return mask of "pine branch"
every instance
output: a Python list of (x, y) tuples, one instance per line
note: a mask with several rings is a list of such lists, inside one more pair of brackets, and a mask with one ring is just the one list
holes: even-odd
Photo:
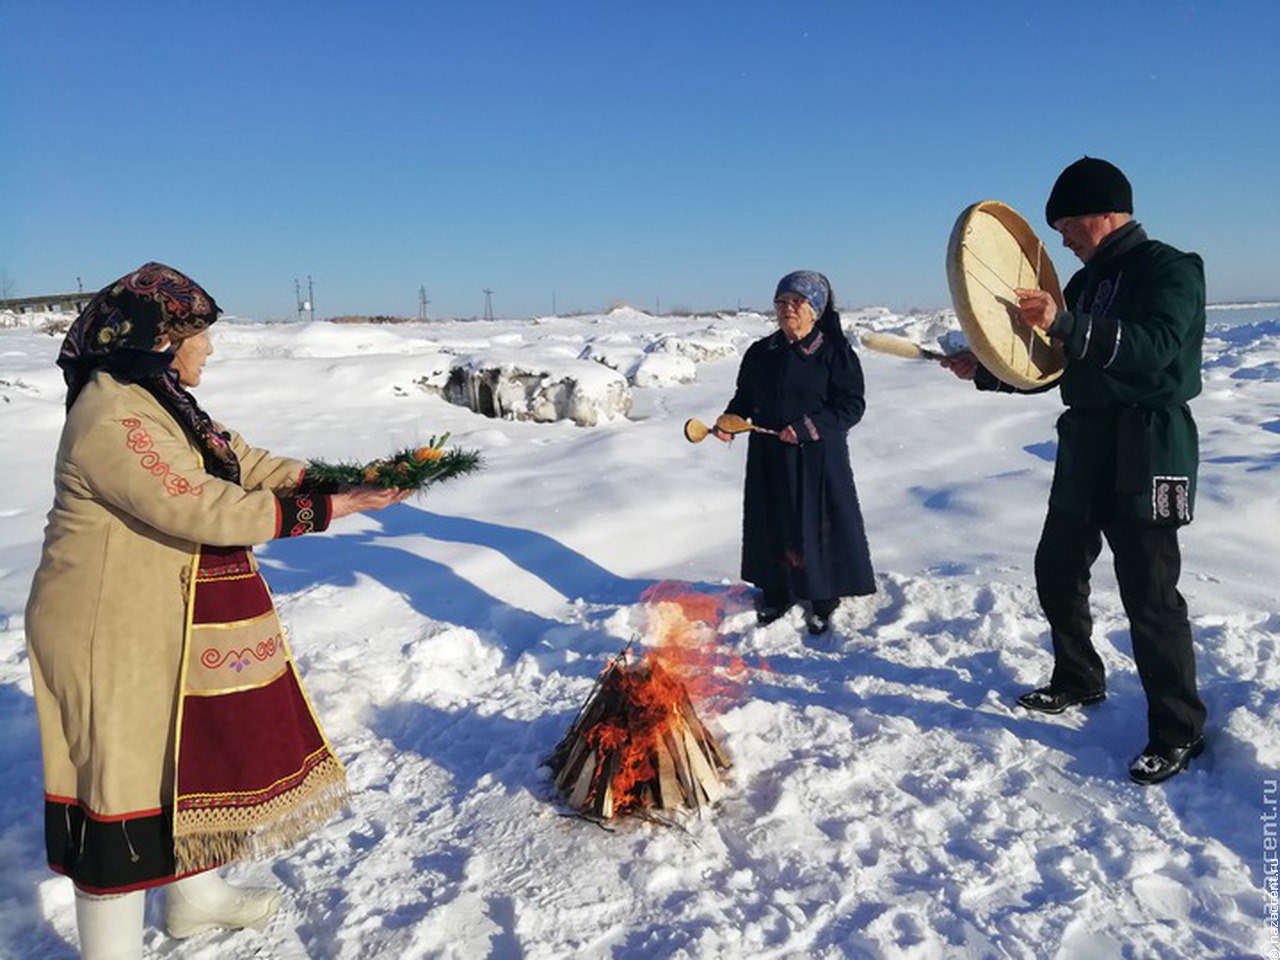
[(403, 449), (387, 459), (376, 459), (364, 464), (348, 461), (334, 463), (311, 461), (305, 474), (309, 481), (350, 486), (373, 486), (406, 490), (422, 490), (431, 484), (441, 482), (476, 471), (482, 467), (483, 462), (479, 451), (443, 447), (450, 435), (446, 433), (438, 438), (432, 436), (424, 447)]

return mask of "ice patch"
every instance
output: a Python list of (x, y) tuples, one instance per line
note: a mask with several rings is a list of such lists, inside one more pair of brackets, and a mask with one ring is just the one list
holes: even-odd
[(546, 422), (569, 419), (580, 426), (594, 426), (627, 417), (632, 405), (631, 391), (625, 377), (600, 365), (584, 361), (544, 358), (542, 364), (522, 357), (509, 359), (483, 354), (469, 358), (452, 369), (443, 390), (444, 399), (489, 417)]

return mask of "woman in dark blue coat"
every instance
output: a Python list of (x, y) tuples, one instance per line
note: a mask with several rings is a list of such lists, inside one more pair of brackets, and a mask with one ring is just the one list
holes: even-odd
[[(847, 445), (847, 431), (862, 418), (865, 409), (864, 381), (859, 361), (841, 327), (828, 280), (814, 271), (795, 271), (778, 282), (774, 303), (780, 329), (750, 346), (741, 362), (735, 393), (725, 411), (779, 433), (775, 436), (753, 431), (749, 441), (744, 496), (742, 577), (762, 590), (757, 616), (762, 625), (780, 618), (796, 601), (810, 601), (806, 622), (811, 633), (823, 633), (841, 597), (872, 594), (875, 590), (873, 571)], [(718, 439), (731, 440), (728, 434), (716, 429)]]

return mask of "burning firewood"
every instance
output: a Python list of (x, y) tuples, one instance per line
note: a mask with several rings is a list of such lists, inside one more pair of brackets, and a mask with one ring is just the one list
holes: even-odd
[(569, 805), (589, 816), (608, 820), (623, 814), (701, 808), (715, 803), (723, 793), (721, 774), (731, 766), (727, 755), (700, 720), (684, 684), (653, 655), (639, 662), (629, 661), (626, 650), (607, 666), (567, 735), (556, 748), (548, 764)]

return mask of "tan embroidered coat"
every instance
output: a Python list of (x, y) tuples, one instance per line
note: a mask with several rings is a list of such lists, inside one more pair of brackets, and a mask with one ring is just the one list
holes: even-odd
[(191, 569), (201, 546), (252, 546), (300, 530), (282, 531), (279, 502), (272, 491), (285, 491), (298, 482), (306, 465), (250, 447), (235, 433), (231, 443), (241, 463), (241, 486), (206, 474), (200, 452), (175, 419), (143, 387), (122, 384), (100, 371), (70, 409), (56, 457), (54, 506), (48, 518), (42, 558), (33, 582), (25, 622), (42, 743), (46, 791), (51, 797), (74, 798), (99, 817), (113, 818), (168, 806), (173, 800), (174, 736)]

